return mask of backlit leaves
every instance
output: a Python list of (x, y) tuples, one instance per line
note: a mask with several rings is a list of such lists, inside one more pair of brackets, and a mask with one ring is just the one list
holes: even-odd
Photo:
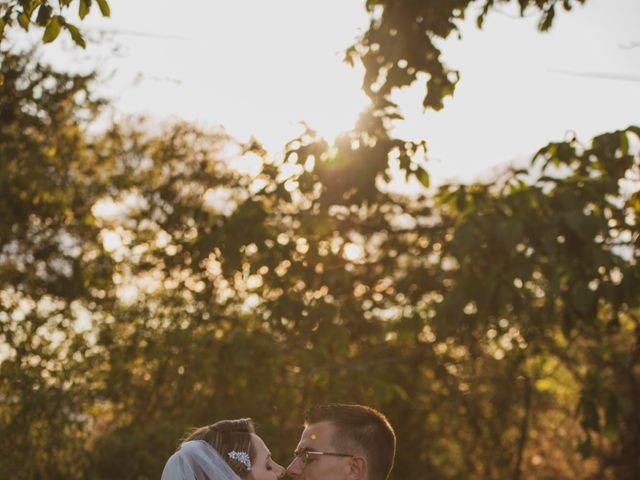
[[(363, 89), (370, 98), (372, 109), (376, 115), (389, 120), (403, 116), (391, 99), (395, 90), (412, 86), (422, 73), (427, 76), (422, 103), (424, 109), (442, 110), (446, 97), (453, 96), (460, 77), (460, 73), (442, 62), (440, 49), (446, 39), (454, 35), (460, 35), (457, 24), (478, 2), (467, 0), (448, 2), (401, 0), (366, 1), (366, 7), (370, 15), (369, 27), (355, 43), (345, 51), (345, 61), (352, 65), (358, 59), (364, 67)], [(477, 25), (481, 29), (487, 16), (507, 3), (519, 5), (520, 15), (538, 12), (540, 16), (538, 26), (539, 31), (547, 31), (554, 24), (556, 0), (485, 0), (480, 3)], [(586, 0), (563, 0), (563, 8), (568, 11), (573, 5), (583, 4)], [(409, 174), (406, 167), (400, 167)]]
[(91, 0), (80, 0), (79, 3), (79, 9), (78, 13), (81, 20), (85, 18), (88, 13), (89, 13), (91, 5)]
[(110, 16), (110, 8), (108, 4), (107, 0), (96, 0), (99, 6), (101, 12), (103, 16), (108, 17)]
[[(0, 11), (0, 46), (5, 37), (7, 27), (11, 28), (15, 23), (27, 32), (32, 24), (44, 28), (42, 43), (49, 43), (55, 40), (59, 34), (62, 27), (67, 28), (75, 44), (83, 48), (86, 46), (85, 42), (77, 27), (68, 28), (63, 12), (76, 5), (79, 17), (82, 21), (90, 11), (92, 0), (68, 0), (57, 2), (50, 0), (33, 0), (29, 1), (17, 0), (8, 0)], [(110, 7), (107, 0), (96, 0), (102, 16), (110, 17)], [(53, 15), (54, 9), (58, 15)]]
[(26, 13), (22, 13), (18, 15), (17, 19), (19, 24), (25, 31), (29, 30), (30, 21), (29, 17)]
[(86, 43), (78, 28), (71, 24), (65, 23), (64, 27), (67, 29), (72, 39), (76, 44), (82, 48), (86, 48)]
[(50, 19), (45, 29), (42, 39), (44, 43), (49, 43), (56, 39), (60, 32), (61, 26), (60, 17), (57, 16)]

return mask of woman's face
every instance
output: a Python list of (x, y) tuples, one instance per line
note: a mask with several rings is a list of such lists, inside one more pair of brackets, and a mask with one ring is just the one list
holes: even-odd
[(285, 469), (271, 458), (271, 454), (262, 439), (255, 434), (252, 434), (252, 442), (256, 453), (251, 472), (253, 480), (275, 480), (280, 478), (285, 474)]

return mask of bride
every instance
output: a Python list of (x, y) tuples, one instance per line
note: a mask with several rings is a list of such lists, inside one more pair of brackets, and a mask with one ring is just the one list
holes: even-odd
[(178, 450), (167, 461), (160, 480), (276, 480), (284, 476), (286, 470), (273, 460), (270, 453), (263, 440), (256, 435), (252, 420), (246, 418), (233, 420), (221, 420), (209, 426), (198, 428), (184, 439)]

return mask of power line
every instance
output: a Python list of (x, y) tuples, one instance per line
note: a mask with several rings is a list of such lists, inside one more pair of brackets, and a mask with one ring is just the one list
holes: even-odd
[(640, 46), (640, 41), (633, 41), (635, 42), (630, 42), (626, 44), (620, 45), (619, 47), (624, 50), (629, 50)]
[(630, 75), (610, 73), (598, 72), (581, 72), (565, 70), (551, 69), (550, 72), (566, 75), (581, 77), (595, 78), (607, 80), (616, 80), (625, 81), (640, 82), (640, 75)]
[(192, 41), (196, 41), (200, 39), (193, 37), (187, 37), (175, 35), (170, 35), (150, 32), (138, 31), (134, 30), (112, 29), (91, 29), (92, 28), (86, 30), (104, 35), (120, 35), (140, 37), (146, 38), (167, 39), (171, 40)]

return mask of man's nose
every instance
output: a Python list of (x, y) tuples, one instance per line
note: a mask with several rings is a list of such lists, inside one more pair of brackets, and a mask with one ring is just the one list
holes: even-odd
[(301, 463), (298, 458), (294, 458), (292, 462), (289, 465), (286, 470), (286, 473), (291, 476), (298, 476), (302, 474), (302, 467)]

